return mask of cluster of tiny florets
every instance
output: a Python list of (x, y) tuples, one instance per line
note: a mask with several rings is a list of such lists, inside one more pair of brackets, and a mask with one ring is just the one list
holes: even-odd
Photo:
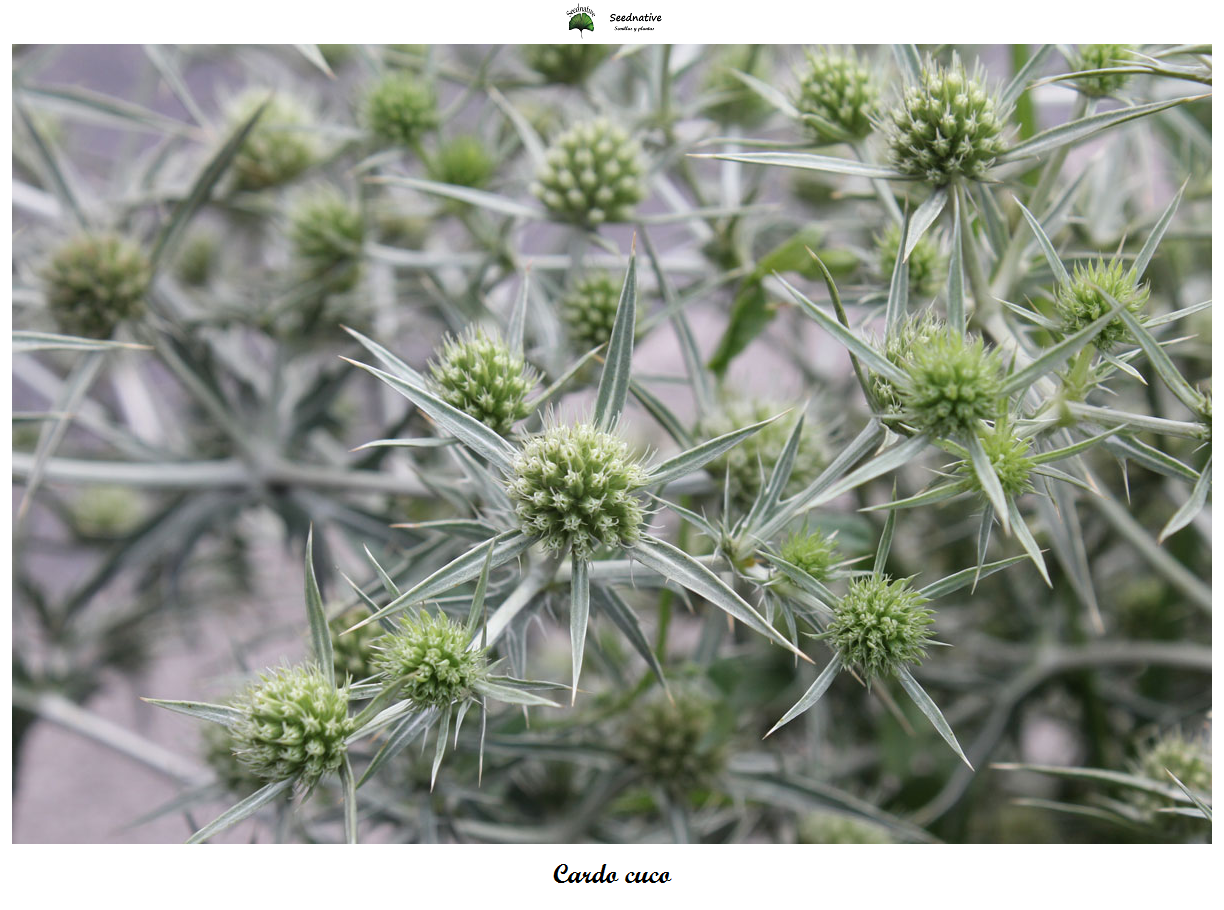
[(98, 485), (84, 488), (72, 504), (71, 513), (73, 524), (78, 532), (91, 537), (119, 537), (135, 529), (143, 518), (143, 508), (137, 492), (129, 487), (113, 485)]
[[(303, 106), (287, 97), (276, 96), (269, 101), (258, 121), (246, 137), (236, 155), (232, 166), (238, 189), (255, 191), (281, 185), (291, 181), (312, 166), (319, 156), (319, 144), (311, 128), (311, 116)], [(268, 97), (266, 91), (251, 91), (239, 97), (231, 107), (230, 120), (235, 125), (245, 122)]]
[(633, 208), (644, 196), (642, 154), (641, 146), (622, 129), (601, 118), (572, 128), (557, 138), (546, 154), (546, 159), (532, 186), (532, 192), (557, 219), (592, 227), (607, 222), (624, 221), (630, 216)]
[(574, 44), (551, 44), (525, 45), (521, 47), (521, 54), (527, 66), (544, 77), (547, 82), (575, 85), (584, 82), (611, 51), (611, 46), (590, 43)]
[(365, 236), (364, 220), (360, 207), (333, 190), (322, 190), (305, 199), (292, 211), (289, 234), (296, 260), (308, 278), (319, 282), (330, 291), (341, 292), (352, 289), (360, 278), (362, 250)]
[(819, 531), (810, 533), (796, 532), (790, 535), (780, 548), (780, 556), (786, 561), (802, 570), (820, 582), (827, 580), (837, 560), (837, 548), (833, 539)]
[(673, 702), (663, 698), (648, 703), (634, 712), (623, 728), (621, 754), (625, 761), (640, 771), (646, 778), (676, 793), (683, 793), (709, 784), (725, 766), (725, 745), (717, 734), (713, 706), (707, 699), (688, 693), (675, 693)]
[[(1185, 786), (1196, 793), (1210, 796), (1212, 783), (1211, 755), (1208, 740), (1189, 737), (1175, 731), (1156, 738), (1141, 750), (1134, 768), (1136, 774), (1173, 789), (1178, 788), (1167, 772), (1171, 772)], [(1175, 802), (1158, 794), (1137, 790), (1127, 790), (1131, 803), (1146, 813), (1150, 821), (1170, 837), (1183, 837), (1201, 834), (1208, 820), (1160, 812), (1159, 809), (1177, 806), (1190, 807), (1188, 803)]]
[(392, 72), (375, 85), (366, 96), (364, 115), (366, 125), (375, 137), (389, 144), (410, 146), (438, 126), (439, 118), (436, 96), (431, 87), (412, 74), (404, 72)]
[[(1078, 263), (1074, 268), (1070, 283), (1059, 285), (1055, 295), (1055, 306), (1066, 332), (1074, 333), (1107, 313), (1113, 306), (1105, 297), (1106, 293), (1136, 315), (1140, 314), (1149, 297), (1149, 285), (1140, 283), (1134, 269), (1123, 265), (1120, 260), (1115, 259), (1107, 263), (1102, 260), (1091, 261), (1086, 267)], [(1094, 340), (1099, 350), (1107, 350), (1130, 339), (1132, 335), (1121, 318), (1116, 318), (1108, 323)]]
[(540, 538), (547, 549), (556, 550), (571, 548), (578, 559), (588, 558), (600, 547), (631, 547), (639, 541), (645, 514), (636, 491), (647, 483), (648, 473), (630, 457), (626, 442), (588, 423), (571, 426), (558, 425), (528, 440), (513, 462), (513, 476), (506, 487), (524, 532)]
[(230, 728), (219, 724), (209, 723), (203, 729), (201, 746), (205, 763), (213, 772), (217, 782), (228, 793), (237, 796), (248, 796), (267, 782), (252, 772), (235, 754), (235, 740)]
[(914, 427), (942, 436), (954, 436), (977, 431), (981, 420), (995, 416), (1002, 393), (1002, 366), (997, 350), (987, 350), (980, 338), (963, 336), (945, 327), (942, 331), (934, 332), (926, 343), (907, 351), (902, 367), (906, 375), (898, 390), (904, 420)]
[(1004, 117), (996, 101), (982, 84), (980, 71), (970, 75), (956, 57), (948, 68), (929, 62), (923, 70), (919, 83), (906, 87), (902, 99), (887, 118), (893, 165), (905, 174), (940, 187), (959, 177), (980, 180), (985, 178), (996, 157), (1004, 151)]
[[(798, 417), (793, 411), (790, 416), (766, 425), (708, 464), (706, 469), (718, 483), (727, 478), (732, 487), (732, 495), (742, 502), (753, 499), (768, 480), (784, 449)], [(772, 401), (728, 396), (719, 408), (700, 421), (699, 428), (702, 434), (711, 439), (746, 427), (782, 413), (787, 406)], [(799, 491), (814, 479), (828, 462), (828, 441), (818, 422), (809, 418), (804, 424), (791, 472), (784, 494), (789, 495)]]
[(862, 140), (872, 132), (879, 103), (879, 93), (869, 70), (858, 59), (854, 52), (845, 53), (827, 50), (808, 54), (808, 66), (802, 77), (794, 103), (800, 114), (811, 116), (803, 122), (818, 142)]
[(576, 283), (560, 300), (560, 313), (571, 338), (581, 349), (588, 350), (607, 342), (610, 338), (620, 300), (621, 284), (607, 273), (598, 273), (584, 278)]
[(530, 413), (526, 398), (536, 381), (536, 374), (525, 362), (522, 356), (513, 352), (498, 335), (479, 329), (471, 329), (459, 337), (447, 339), (437, 360), (430, 364), (430, 372), (433, 383), (447, 403), (481, 422), (499, 434), (508, 434), (514, 425)]
[(820, 811), (814, 811), (803, 816), (798, 823), (797, 837), (798, 843), (809, 844), (887, 844), (893, 842), (887, 830), (880, 825), (844, 814)]
[(834, 618), (823, 635), (835, 649), (846, 665), (858, 668), (866, 681), (892, 674), (910, 664), (922, 662), (930, 635), (931, 611), (922, 607), (928, 600), (912, 589), (905, 579), (894, 580), (884, 575), (873, 575), (851, 581), (847, 594), (835, 605)]
[[(1135, 58), (1129, 53), (1133, 46), (1126, 44), (1085, 44), (1078, 47), (1071, 62), (1073, 71), (1092, 71), (1123, 67), (1134, 62)], [(1084, 76), (1074, 80), (1075, 86), (1082, 92), (1091, 97), (1099, 97), (1113, 95), (1126, 85), (1133, 75), (1129, 73), (1100, 73), (1095, 75)]]
[[(927, 345), (932, 338), (947, 331), (947, 325), (930, 310), (926, 309), (915, 315), (911, 315), (901, 322), (897, 330), (888, 335), (883, 345), (883, 353), (890, 363), (904, 370), (910, 352)], [(901, 392), (892, 381), (876, 373), (871, 373), (872, 388), (880, 406), (881, 414), (891, 428), (899, 428), (895, 419), (902, 411)]]
[(470, 637), (466, 629), (443, 614), (432, 616), (422, 612), (419, 616), (403, 620), (395, 631), (382, 637), (377, 645), (376, 664), (388, 684), (401, 684), (403, 696), (419, 707), (447, 707), (470, 696), (474, 685), (484, 676), (487, 660), (484, 649), (469, 649)]
[(459, 135), (441, 144), (434, 155), (428, 160), (427, 170), (431, 179), (443, 183), (472, 188), (480, 188), (486, 185), (494, 173), (495, 164), (486, 145), (478, 137), (470, 135)]
[[(947, 257), (942, 253), (937, 242), (927, 236), (922, 236), (915, 245), (908, 260), (908, 292), (911, 297), (922, 299), (932, 298), (940, 291), (946, 278)], [(901, 248), (901, 227), (894, 222), (882, 233), (875, 237), (876, 269), (884, 281), (890, 280)]]
[[(1028, 454), (1032, 440), (1017, 435), (1010, 420), (998, 420), (992, 429), (979, 433), (979, 439), (1004, 492), (1013, 498), (1033, 490), (1031, 476), (1036, 464)], [(960, 462), (955, 469), (961, 474), (968, 489), (982, 493), (981, 482), (969, 462)]]
[(316, 668), (308, 665), (275, 670), (263, 676), (235, 700), (234, 705), (243, 715), (232, 727), (233, 749), (239, 760), (254, 774), (263, 780), (275, 781), (299, 778), (304, 786), (311, 787), (323, 776), (339, 769), (346, 753), (346, 740), (356, 727), (349, 713), (348, 688), (335, 686)]
[(145, 295), (151, 279), (151, 269), (148, 257), (136, 242), (114, 233), (81, 235), (58, 248), (42, 272), (48, 307), (60, 330), (68, 335), (104, 339), (109, 338), (121, 322), (136, 317), (143, 312)]
[(369, 616), (368, 612), (358, 607), (340, 614), (332, 619), (329, 624), (333, 647), (333, 665), (338, 679), (350, 679), (355, 682), (367, 679), (377, 674), (375, 644), (379, 642), (385, 634), (384, 628), (378, 623), (369, 623), (356, 629), (351, 628)]

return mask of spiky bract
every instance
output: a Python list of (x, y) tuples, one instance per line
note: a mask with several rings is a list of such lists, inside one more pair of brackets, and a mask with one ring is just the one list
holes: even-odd
[(576, 558), (587, 559), (600, 547), (631, 547), (640, 539), (645, 513), (636, 491), (647, 483), (648, 473), (630, 457), (625, 441), (588, 423), (570, 426), (559, 425), (529, 439), (513, 462), (513, 477), (506, 486), (524, 533), (540, 538), (545, 547), (556, 551), (571, 548)]
[(386, 75), (370, 90), (365, 99), (364, 117), (367, 127), (376, 138), (392, 145), (411, 146), (438, 126), (439, 118), (436, 96), (432, 88), (413, 74), (402, 71), (395, 71)]
[(926, 342), (904, 353), (902, 367), (906, 376), (898, 388), (903, 418), (910, 425), (939, 436), (958, 436), (977, 431), (981, 421), (996, 415), (1002, 394), (1002, 366), (997, 350), (987, 350), (980, 338), (963, 336), (945, 327), (930, 336)]
[(145, 297), (151, 278), (150, 262), (143, 249), (133, 240), (114, 233), (82, 234), (60, 246), (44, 268), (42, 274), (48, 307), (60, 330), (69, 335), (101, 339), (110, 338), (120, 323), (138, 316), (144, 312)]
[(905, 579), (892, 580), (888, 575), (873, 575), (851, 581), (847, 594), (835, 605), (834, 618), (823, 635), (835, 649), (846, 665), (856, 668), (867, 681), (892, 674), (909, 665), (922, 662), (930, 635), (931, 611), (923, 608), (928, 599), (912, 589)]
[(879, 94), (869, 69), (860, 62), (853, 50), (844, 52), (828, 49), (808, 54), (808, 65), (802, 76), (794, 103), (800, 114), (809, 116), (803, 122), (808, 131), (818, 142), (855, 141), (867, 137), (873, 130), (879, 103)]
[(417, 616), (403, 620), (395, 631), (384, 636), (376, 647), (379, 652), (375, 662), (388, 683), (403, 685), (402, 695), (420, 707), (447, 707), (469, 697), (474, 684), (484, 676), (487, 660), (484, 649), (469, 649), (470, 636), (464, 627), (443, 614), (431, 615), (424, 612)]
[(536, 382), (536, 374), (525, 362), (522, 356), (513, 352), (498, 334), (477, 328), (470, 329), (460, 336), (446, 339), (438, 359), (430, 363), (430, 375), (442, 398), (449, 404), (483, 423), (501, 435), (509, 434), (515, 423), (529, 414), (526, 397)]
[[(793, 412), (790, 416), (766, 425), (708, 464), (706, 469), (718, 483), (727, 477), (732, 487), (731, 494), (742, 503), (756, 496), (770, 476), (785, 447), (798, 415)], [(781, 414), (788, 406), (768, 400), (727, 396), (719, 409), (703, 418), (699, 425), (702, 434), (711, 439)], [(828, 440), (818, 421), (808, 418), (805, 422), (785, 494), (794, 494), (813, 480), (828, 462)]]
[[(1069, 284), (1060, 284), (1055, 293), (1055, 306), (1066, 333), (1073, 333), (1106, 314), (1113, 306), (1105, 297), (1106, 293), (1138, 317), (1149, 297), (1149, 284), (1140, 283), (1133, 268), (1124, 266), (1120, 260), (1114, 259), (1107, 263), (1101, 258), (1085, 265), (1075, 264)], [(1111, 320), (1095, 338), (1097, 348), (1106, 351), (1131, 339), (1130, 331), (1120, 317)]]
[(575, 126), (559, 136), (550, 148), (532, 186), (532, 191), (557, 219), (591, 227), (607, 222), (619, 222), (629, 219), (634, 206), (644, 197), (642, 153), (640, 144), (622, 129), (603, 118)]

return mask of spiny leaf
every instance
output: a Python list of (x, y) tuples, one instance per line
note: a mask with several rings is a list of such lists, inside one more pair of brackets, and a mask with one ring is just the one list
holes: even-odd
[(842, 667), (841, 656), (835, 655), (814, 682), (804, 694), (767, 733), (767, 737), (792, 720), (812, 708), (828, 689)]
[(607, 350), (607, 357), (599, 384), (595, 408), (595, 423), (609, 429), (616, 424), (623, 410), (629, 388), (636, 319), (637, 292), (636, 279), (636, 256), (631, 253)]
[(332, 686), (336, 685), (332, 645), (329, 626), (315, 572), (313, 560), (313, 525), (308, 532), (305, 555), (305, 597), (312, 642), (312, 657), (325, 677)]
[(897, 671), (897, 676), (903, 687), (912, 700), (928, 718), (941, 736), (972, 771), (973, 767), (962, 750), (951, 728), (938, 707), (913, 676), (908, 668), (903, 667)]

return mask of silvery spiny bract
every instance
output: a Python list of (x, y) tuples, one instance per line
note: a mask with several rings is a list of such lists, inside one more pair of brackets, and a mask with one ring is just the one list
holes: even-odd
[(430, 376), (447, 403), (484, 423), (496, 432), (503, 434), (509, 433), (515, 424), (530, 412), (525, 399), (536, 381), (536, 375), (519, 354), (513, 353), (499, 335), (475, 328), (445, 342), (438, 358), (430, 364)]
[(818, 142), (851, 141), (865, 139), (873, 130), (879, 104), (879, 93), (868, 67), (861, 62), (854, 51), (843, 52), (828, 49), (808, 53), (807, 66), (802, 74), (795, 105), (801, 115), (810, 115), (803, 125)]
[(146, 293), (151, 277), (150, 263), (144, 251), (135, 241), (116, 233), (82, 234), (58, 247), (42, 273), (48, 307), (60, 330), (66, 334), (101, 339), (110, 338), (120, 323), (140, 316), (144, 310)]
[(636, 205), (644, 196), (642, 152), (639, 142), (629, 137), (625, 130), (601, 118), (586, 123), (578, 124), (557, 138), (547, 152), (545, 163), (537, 173), (532, 192), (557, 219), (594, 227), (606, 222), (620, 222), (628, 219)]

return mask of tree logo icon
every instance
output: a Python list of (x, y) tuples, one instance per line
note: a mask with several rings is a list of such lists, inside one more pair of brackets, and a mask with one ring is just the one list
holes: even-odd
[(583, 6), (580, 6), (568, 12), (570, 16), (568, 30), (579, 30), (580, 39), (583, 36), (583, 31), (594, 31), (593, 11)]

